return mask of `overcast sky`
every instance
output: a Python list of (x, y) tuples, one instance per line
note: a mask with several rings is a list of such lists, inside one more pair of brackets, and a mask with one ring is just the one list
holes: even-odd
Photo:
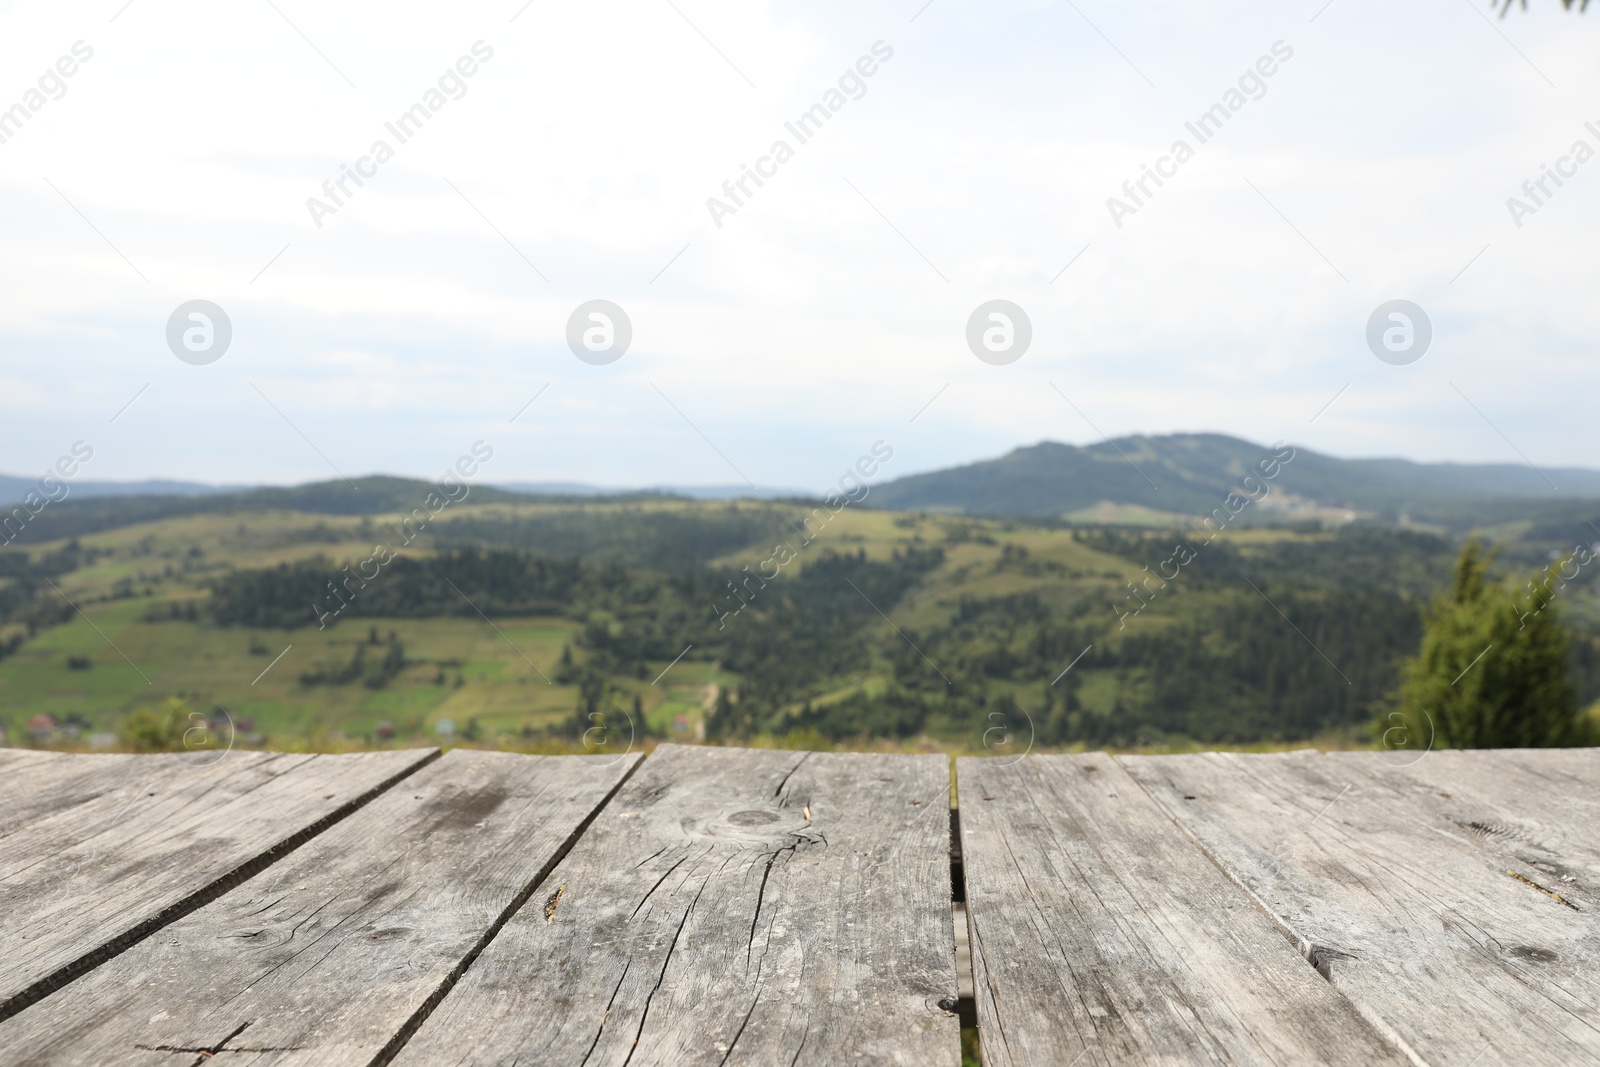
[[(433, 4), (102, 0), (0, 4), (0, 109), (18, 105), (0, 148), (0, 472), (35, 474), (83, 438), (96, 452), (79, 477), (283, 483), (380, 471), (434, 477), (480, 438), (496, 449), (481, 479), (823, 487), (881, 438), (895, 448), (884, 477), (971, 461), (1045, 438), (1087, 444), (1109, 435), (1201, 430), (1296, 442), (1333, 454), (1595, 466), (1596, 229), (1600, 163), (1570, 156), (1579, 139), (1600, 150), (1600, 14), (1566, 14), (1554, 0), (1497, 19), (1486, 0), (1219, 2), (603, 0)], [(1394, 298), (1416, 302), (1432, 321), (1431, 347), (1407, 366), (1379, 361), (1365, 339), (1373, 309)], [(1032, 321), (1032, 344), (1014, 363), (984, 363), (967, 346), (968, 317), (990, 299), (1012, 300)], [(620, 360), (594, 365), (568, 349), (568, 317), (597, 297), (625, 309), (633, 338)], [(233, 337), (219, 360), (192, 366), (168, 350), (168, 318), (196, 298), (224, 309)], [(706, 205), (782, 139), (790, 151), (730, 214)], [(336, 202), (322, 190), (382, 142), (391, 153)], [(1193, 153), (1138, 199), (1122, 192), (1183, 140)], [(838, 107), (804, 144), (785, 125), (818, 103)], [(1186, 126), (1219, 102), (1228, 116), (1203, 144)], [(429, 115), (405, 143), (387, 128), (416, 103)], [(1547, 164), (1570, 174), (1532, 201), (1522, 190)], [(1512, 195), (1537, 209), (1512, 217)]]

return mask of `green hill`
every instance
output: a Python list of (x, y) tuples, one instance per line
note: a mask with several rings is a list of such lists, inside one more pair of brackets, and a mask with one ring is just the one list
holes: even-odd
[[(409, 512), (423, 505), (427, 497), (441, 488), (432, 482), (375, 474), (347, 482), (341, 479), (289, 487), (266, 487), (201, 495), (181, 494), (72, 496), (48, 505), (28, 521), (14, 541), (20, 544), (37, 544), (137, 524), (193, 515), (280, 510), (332, 516), (371, 516)], [(663, 499), (660, 493), (638, 493), (615, 496), (550, 494), (542, 496), (474, 484), (466, 498), (473, 503), (606, 503), (622, 500)], [(9, 513), (0, 508), (0, 518)]]
[[(1086, 517), (1097, 505), (1130, 505), (1154, 514), (1198, 516), (1212, 511), (1265, 458), (1274, 457), (1274, 448), (1218, 434), (1185, 434), (1153, 437), (1131, 436), (1083, 447), (1050, 442), (1019, 448), (1004, 456), (964, 466), (900, 478), (873, 489), (872, 503), (886, 508), (1041, 517)], [(1552, 516), (1580, 501), (1600, 501), (1600, 471), (1561, 468), (1540, 472), (1525, 465), (1421, 464), (1399, 459), (1341, 459), (1296, 447), (1273, 483), (1274, 505), (1298, 504), (1298, 508), (1256, 508), (1250, 520), (1299, 515), (1322, 519), (1327, 509), (1345, 510), (1388, 523), (1405, 518), (1455, 529), (1483, 523), (1486, 513), (1498, 522), (1525, 515)]]

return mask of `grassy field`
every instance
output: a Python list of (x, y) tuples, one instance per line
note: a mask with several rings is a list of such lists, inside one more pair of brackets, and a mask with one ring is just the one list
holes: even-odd
[[(205, 716), (222, 709), (250, 743), (326, 749), (377, 744), (381, 723), (400, 741), (437, 738), (440, 721), (486, 742), (513, 745), (572, 714), (577, 688), (552, 681), (562, 652), (579, 626), (563, 618), (431, 619), (370, 619), (320, 630), (315, 624), (287, 631), (215, 626), (205, 620), (206, 579), (226, 569), (264, 567), (322, 556), (341, 562), (362, 558), (394, 517), (355, 518), (275, 511), (187, 517), (133, 526), (81, 538), (81, 545), (100, 557), (57, 581), (61, 596), (78, 608), (69, 620), (38, 634), (0, 664), (0, 725), (14, 741), (26, 738), (28, 721), (41, 714), (70, 727), (59, 743), (111, 745), (117, 722), (130, 712), (176, 699)], [(633, 687), (652, 730), (664, 736), (693, 740), (716, 684), (737, 681), (707, 663), (680, 663), (654, 686), (646, 678)], [(302, 685), (301, 675), (347, 662), (374, 630), (382, 644), (393, 634), (405, 647), (406, 667), (380, 690), (354, 685)], [(488, 505), (459, 511), (491, 517), (548, 514), (558, 507)], [(0, 640), (27, 631), (15, 623), (0, 628)], [(407, 554), (426, 557), (432, 548), (420, 543)], [(54, 541), (35, 548), (37, 554), (61, 549)]]

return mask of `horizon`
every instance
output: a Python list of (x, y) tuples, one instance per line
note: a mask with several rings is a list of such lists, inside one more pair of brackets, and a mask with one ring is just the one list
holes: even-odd
[[(786, 497), (820, 497), (828, 491), (801, 487), (764, 485), (742, 486), (734, 482), (690, 484), (636, 484), (610, 485), (552, 477), (538, 478), (512, 476), (476, 482), (485, 487), (534, 495), (622, 495), (655, 493), (688, 495), (703, 494), (705, 500), (776, 499)], [(160, 474), (118, 480), (67, 478), (69, 486), (139, 487), (147, 484), (198, 487), (219, 493), (302, 488), (386, 477), (437, 485), (438, 479), (425, 474), (378, 470), (288, 482), (226, 483), (193, 481)], [(1046, 439), (1015, 445), (1004, 451), (926, 470), (903, 470), (890, 477), (867, 479), (870, 485), (883, 485), (894, 481), (983, 465), (1035, 448), (1052, 445), (1083, 451), (1141, 440), (1217, 438), (1265, 449), (1266, 445), (1219, 431), (1178, 431), (1162, 434), (1135, 433), (1084, 443)], [(1427, 468), (1479, 468), (1496, 471), (1526, 473), (1535, 477), (1551, 472), (1600, 473), (1600, 467), (1581, 466), (1540, 468), (1525, 463), (1448, 460), (1425, 461), (1397, 455), (1345, 456), (1321, 452), (1291, 441), (1293, 446), (1338, 462), (1400, 462)], [(32, 480), (29, 475), (0, 470), (0, 479), (26, 483)], [(1567, 493), (1557, 488), (1550, 498), (1588, 499), (1583, 493)]]

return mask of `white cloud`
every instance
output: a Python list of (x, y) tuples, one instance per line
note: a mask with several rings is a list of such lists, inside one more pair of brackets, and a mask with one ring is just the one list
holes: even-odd
[[(1099, 436), (1049, 386), (1056, 382), (1104, 433), (1209, 429), (1353, 454), (1505, 461), (1517, 457), (1457, 389), (1537, 462), (1585, 463), (1594, 284), (1586, 238), (1599, 220), (1600, 164), (1586, 167), (1517, 230), (1503, 202), (1581, 136), (1595, 87), (1600, 21), (1546, 7), (1486, 24), (1469, 4), (1438, 2), (1399, 9), (1365, 0), (1283, 6), (1085, 2), (784, 5), (681, 0), (628, 0), (580, 5), (278, 5), (316, 48), (267, 5), (135, 4), (93, 12), (23, 2), (2, 14), (0, 103), (16, 99), (78, 39), (96, 52), (0, 152), (0, 283), (1, 469), (27, 470), (104, 425), (97, 477), (173, 476), (245, 483), (326, 476), (329, 468), (248, 386), (255, 380), (341, 469), (429, 473), (477, 436), (505, 439), (495, 477), (634, 483), (737, 481), (728, 461), (762, 484), (819, 485), (877, 437), (896, 442), (896, 474), (969, 460), (1043, 437), (1089, 442)], [(1119, 230), (1105, 206), (1280, 39), (1295, 51), (1252, 100)], [(895, 51), (849, 102), (719, 229), (705, 207), (879, 39)], [(495, 55), (318, 230), (307, 204), (481, 40)], [(970, 309), (996, 295), (1020, 302), (1034, 319), (1034, 349), (1009, 368), (978, 364), (962, 340)], [(1381, 365), (1363, 345), (1366, 315), (1393, 296), (1419, 301), (1435, 322), (1434, 349), (1410, 368)], [(171, 308), (197, 296), (223, 304), (235, 324), (234, 349), (210, 368), (179, 365), (162, 341)], [(634, 348), (611, 367), (582, 365), (564, 347), (566, 315), (593, 296), (617, 300), (635, 322)], [(151, 389), (114, 428), (106, 422), (146, 381)], [(547, 381), (550, 390), (513, 426), (508, 418)]]

